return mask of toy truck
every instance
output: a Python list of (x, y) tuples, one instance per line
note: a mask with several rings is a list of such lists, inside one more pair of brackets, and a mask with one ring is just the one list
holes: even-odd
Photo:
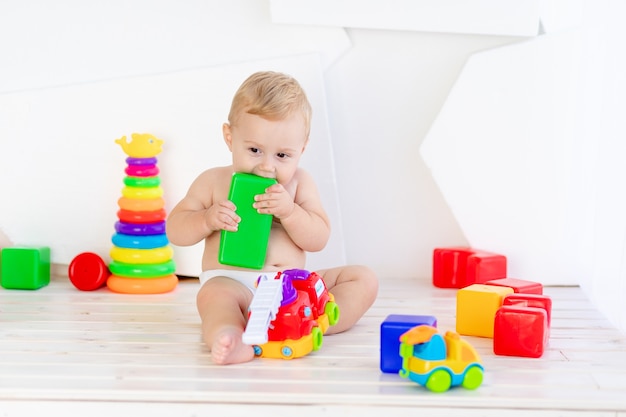
[(480, 362), (480, 357), (473, 347), (466, 341), (460, 338), (459, 334), (453, 331), (447, 331), (443, 337), (436, 328), (426, 325), (420, 325), (411, 329), (400, 336), (400, 355), (403, 359), (402, 368), (398, 374), (404, 378), (408, 378), (434, 392), (444, 392), (453, 386), (462, 386), (467, 389), (477, 389), (482, 383), (484, 369)]
[(283, 275), (287, 275), (291, 277), (292, 284), (297, 291), (307, 292), (309, 299), (313, 317), (317, 322), (321, 329), (323, 334), (325, 334), (329, 326), (337, 324), (339, 316), (339, 309), (332, 294), (328, 291), (322, 278), (316, 273), (301, 269), (284, 270)]
[[(323, 335), (330, 326), (337, 323), (339, 316), (339, 310), (333, 296), (328, 291), (322, 279), (318, 274), (299, 269), (292, 269), (277, 273), (273, 281), (281, 281), (280, 290), (282, 294), (279, 300), (271, 294), (267, 296), (262, 288), (276, 287), (276, 282), (260, 280), (254, 297), (250, 307), (249, 320), (244, 336), (244, 343), (253, 344), (256, 357), (263, 357), (289, 359), (305, 356), (311, 352), (320, 349), (323, 342)], [(278, 301), (281, 305), (276, 309)], [(257, 301), (267, 299), (267, 302)], [(256, 325), (257, 321), (261, 326)]]

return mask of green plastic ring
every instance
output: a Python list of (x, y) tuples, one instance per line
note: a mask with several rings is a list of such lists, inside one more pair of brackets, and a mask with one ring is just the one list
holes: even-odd
[(173, 260), (170, 260), (166, 262), (153, 264), (131, 264), (113, 261), (109, 264), (109, 269), (112, 274), (122, 277), (143, 278), (152, 278), (166, 276), (175, 273), (175, 264)]
[(161, 182), (160, 177), (156, 176), (148, 177), (144, 177), (126, 176), (124, 179), (124, 183), (126, 186), (133, 187), (145, 188), (150, 187), (155, 187), (159, 186)]

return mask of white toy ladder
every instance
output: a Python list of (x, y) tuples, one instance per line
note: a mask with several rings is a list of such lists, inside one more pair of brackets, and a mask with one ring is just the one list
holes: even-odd
[(260, 279), (251, 303), (249, 309), (250, 314), (247, 325), (242, 337), (243, 343), (251, 345), (260, 345), (268, 342), (268, 331), (271, 321), (275, 319), (283, 297), (283, 282), (282, 275), (277, 278), (270, 279), (264, 274)]

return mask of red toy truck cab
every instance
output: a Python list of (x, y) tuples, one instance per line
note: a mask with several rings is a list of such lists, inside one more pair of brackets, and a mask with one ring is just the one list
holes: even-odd
[(281, 341), (289, 339), (297, 340), (304, 336), (311, 334), (313, 328), (319, 326), (312, 313), (311, 304), (308, 294), (302, 291), (293, 291), (293, 297), (286, 301), (287, 303), (282, 304), (278, 311), (275, 319), (271, 324), (268, 330), (268, 341)]
[(320, 276), (315, 273), (310, 273), (305, 270), (294, 269), (282, 271), (283, 288), (283, 299), (274, 319), (268, 329), (268, 343), (254, 346), (256, 356), (289, 359), (300, 357), (320, 348), (323, 340), (323, 335), (330, 325), (335, 325), (339, 317), (339, 309)]
[(306, 292), (309, 298), (313, 316), (318, 322), (322, 330), (322, 333), (326, 333), (328, 327), (337, 323), (339, 316), (339, 310), (332, 294), (328, 292), (327, 288), (321, 276), (315, 272), (299, 269), (291, 269), (283, 272), (283, 276), (287, 275), (290, 277), (293, 285), (296, 290)]

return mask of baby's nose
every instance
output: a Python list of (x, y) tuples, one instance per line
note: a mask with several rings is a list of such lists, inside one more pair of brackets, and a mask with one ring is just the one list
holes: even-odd
[(273, 177), (274, 171), (275, 173), (275, 168), (273, 164), (270, 160), (266, 159), (264, 159), (258, 166), (259, 175), (261, 176), (268, 177)]
[(261, 163), (259, 166), (259, 167), (262, 171), (269, 172), (273, 172), (274, 170), (274, 166), (272, 162), (269, 158), (265, 158)]

